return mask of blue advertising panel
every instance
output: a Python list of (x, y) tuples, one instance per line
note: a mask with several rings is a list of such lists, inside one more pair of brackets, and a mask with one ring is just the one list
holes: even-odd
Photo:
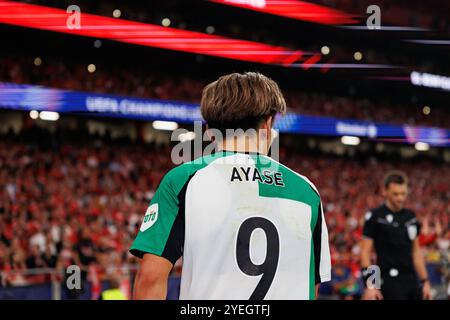
[[(195, 121), (202, 121), (199, 104), (165, 100), (135, 98), (106, 94), (89, 93), (49, 88), (32, 85), (22, 85), (0, 82), (0, 108), (6, 108), (20, 110), (43, 110), (64, 113), (100, 115), (107, 117), (121, 117), (130, 119), (149, 120), (161, 120), (174, 121), (182, 123), (191, 123)], [(390, 139), (407, 143), (414, 143), (420, 141), (436, 146), (450, 146), (450, 130), (439, 128), (402, 125), (394, 125), (364, 121), (289, 113), (283, 117), (277, 117), (275, 126), (280, 132), (302, 134), (336, 136), (355, 136), (373, 139)]]

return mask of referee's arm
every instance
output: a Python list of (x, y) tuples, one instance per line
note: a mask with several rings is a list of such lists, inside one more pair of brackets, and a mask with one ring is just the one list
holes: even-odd
[(413, 260), (415, 269), (417, 274), (423, 285), (422, 292), (424, 300), (431, 300), (432, 296), (431, 295), (431, 289), (430, 284), (428, 278), (424, 256), (420, 247), (419, 240), (417, 237), (413, 242)]
[[(363, 237), (360, 243), (360, 252), (361, 266), (362, 270), (366, 270), (371, 264), (371, 255), (373, 247), (373, 241), (371, 238)], [(365, 300), (382, 300), (383, 296), (380, 289), (374, 288), (368, 288), (366, 283), (364, 283), (365, 288), (362, 299)]]
[[(364, 271), (372, 264), (371, 258), (374, 245), (374, 240), (377, 234), (376, 229), (376, 224), (372, 212), (368, 211), (365, 215), (365, 222), (363, 228), (363, 236), (360, 243), (360, 255), (361, 267), (363, 274), (363, 279), (365, 279), (364, 275)], [(367, 300), (380, 300), (384, 298), (380, 290), (376, 288), (368, 288), (366, 283), (364, 283), (365, 288), (362, 299)], [(363, 281), (366, 282), (366, 280)]]
[(371, 264), (371, 256), (373, 245), (373, 241), (371, 238), (363, 237), (361, 240), (360, 247), (360, 251), (361, 267), (364, 268), (368, 268)]
[(371, 257), (373, 246), (374, 240), (377, 234), (376, 229), (376, 225), (372, 212), (368, 211), (365, 215), (365, 221), (363, 227), (362, 238), (360, 244), (360, 252), (361, 268), (368, 268), (372, 264)]

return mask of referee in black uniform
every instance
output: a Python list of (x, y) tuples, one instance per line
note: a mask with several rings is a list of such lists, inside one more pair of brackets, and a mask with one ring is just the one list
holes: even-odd
[[(425, 261), (419, 245), (418, 237), (420, 230), (420, 226), (413, 211), (408, 209), (404, 208), (408, 192), (408, 183), (406, 175), (399, 171), (390, 171), (384, 179), (383, 194), (386, 202), (379, 207), (366, 212), (361, 245), (361, 264), (363, 277), (366, 288), (363, 295), (363, 299), (374, 300), (384, 299), (389, 300), (412, 300), (431, 299), (430, 286), (425, 265)], [(376, 264), (380, 269), (381, 283), (381, 289), (371, 286), (374, 282), (368, 281), (374, 279), (371, 267), (371, 256), (373, 246), (377, 257)]]

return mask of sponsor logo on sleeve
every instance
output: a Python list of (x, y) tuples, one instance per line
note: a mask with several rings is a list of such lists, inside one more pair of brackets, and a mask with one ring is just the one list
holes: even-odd
[(156, 203), (149, 206), (144, 217), (142, 224), (140, 228), (140, 231), (143, 232), (150, 228), (156, 222), (158, 218), (158, 203)]

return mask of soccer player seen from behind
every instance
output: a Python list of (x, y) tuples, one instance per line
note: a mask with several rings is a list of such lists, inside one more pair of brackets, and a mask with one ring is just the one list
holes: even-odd
[(130, 250), (132, 254), (142, 259), (135, 283), (134, 299), (166, 299), (168, 278), (175, 262), (182, 256), (183, 262), (180, 293), (180, 299), (315, 299), (319, 283), (330, 280), (331, 268), (327, 229), (319, 193), (309, 180), (268, 156), (270, 146), (274, 137), (273, 125), (276, 113), (286, 113), (286, 103), (277, 83), (261, 74), (249, 72), (244, 74), (231, 74), (223, 76), (203, 89), (201, 104), (201, 112), (208, 125), (207, 130), (216, 146), (216, 152), (183, 164), (169, 171), (162, 180), (148, 208), (137, 236)]

